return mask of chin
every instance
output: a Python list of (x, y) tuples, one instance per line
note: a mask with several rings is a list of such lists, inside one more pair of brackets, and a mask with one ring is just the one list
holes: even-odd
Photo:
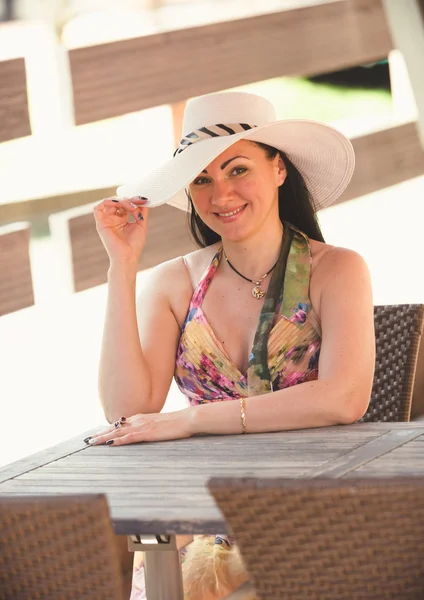
[(246, 227), (242, 228), (238, 228), (234, 227), (235, 228), (220, 228), (220, 231), (217, 231), (218, 235), (220, 235), (223, 240), (227, 240), (233, 242), (241, 242), (250, 237), (254, 232)]

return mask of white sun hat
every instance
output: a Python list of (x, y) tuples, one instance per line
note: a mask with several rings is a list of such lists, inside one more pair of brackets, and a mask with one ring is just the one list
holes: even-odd
[(219, 155), (238, 140), (244, 139), (269, 145), (285, 153), (303, 177), (316, 211), (331, 205), (342, 193), (347, 186), (354, 172), (355, 160), (353, 148), (349, 140), (340, 132), (327, 124), (311, 120), (295, 119), (277, 121), (274, 106), (266, 99), (260, 96), (243, 92), (221, 92), (194, 98), (187, 103), (184, 114), (183, 127), (183, 136), (174, 156), (143, 177), (118, 187), (117, 194), (119, 198), (141, 196), (148, 198), (147, 207), (155, 207), (172, 201), (185, 188)]

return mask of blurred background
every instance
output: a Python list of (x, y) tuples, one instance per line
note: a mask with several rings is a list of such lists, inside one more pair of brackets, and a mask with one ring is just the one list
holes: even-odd
[[(183, 106), (190, 97), (219, 90), (240, 89), (264, 95), (275, 104), (278, 118), (310, 118), (333, 124), (351, 138), (357, 157), (357, 169), (351, 184), (337, 204), (318, 213), (326, 242), (354, 249), (364, 256), (372, 273), (375, 304), (424, 303), (424, 280), (421, 274), (424, 173), (423, 129), (424, 97), (420, 61), (424, 51), (424, 13), (422, 0), (119, 0), (0, 0), (0, 402), (2, 418), (8, 421), (0, 439), (0, 466), (104, 423), (97, 392), (97, 371), (105, 307), (107, 259), (96, 232), (92, 212), (93, 203), (115, 192), (116, 186), (170, 156), (180, 137)], [(152, 210), (148, 245), (140, 263), (137, 286), (141, 287), (147, 268), (192, 249), (182, 197), (173, 205)], [(424, 412), (424, 356), (420, 355), (412, 418), (419, 418)], [(172, 385), (165, 411), (185, 405), (177, 389)]]

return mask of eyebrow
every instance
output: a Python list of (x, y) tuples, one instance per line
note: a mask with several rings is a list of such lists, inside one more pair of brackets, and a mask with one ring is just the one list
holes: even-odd
[[(248, 160), (251, 160), (247, 157), (243, 156), (236, 156), (232, 158), (231, 158), (223, 163), (221, 166), (221, 170), (224, 170), (229, 163), (238, 158), (244, 158)], [(206, 169), (201, 172), (208, 174)]]

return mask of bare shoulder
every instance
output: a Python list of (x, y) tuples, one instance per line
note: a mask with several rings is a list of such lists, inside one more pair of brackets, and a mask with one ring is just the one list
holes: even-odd
[(214, 255), (219, 244), (216, 244), (207, 248), (196, 250), (184, 256), (180, 256), (160, 264), (151, 269), (143, 276), (141, 289), (138, 301), (143, 303), (148, 299), (152, 301), (166, 303), (173, 312), (177, 322), (181, 325), (184, 321), (193, 291)]
[(196, 287), (207, 267), (208, 267), (217, 251), (220, 246), (220, 242), (192, 252), (184, 256), (183, 259), (186, 267), (190, 275), (193, 289)]
[(157, 285), (172, 297), (173, 293), (176, 289), (184, 289), (188, 288), (192, 292), (200, 280), (204, 272), (212, 260), (220, 244), (214, 244), (214, 245), (199, 249), (185, 255), (170, 260), (160, 264), (153, 268), (149, 274), (149, 280)]
[(312, 262), (312, 273), (317, 278), (325, 277), (329, 273), (334, 274), (335, 269), (353, 268), (356, 271), (368, 268), (364, 259), (360, 254), (353, 250), (328, 244), (310, 239)]
[(371, 285), (371, 279), (368, 265), (362, 256), (353, 250), (310, 240), (312, 260), (310, 293), (315, 312), (320, 314), (321, 302), (324, 293), (335, 294), (339, 295), (345, 291), (354, 289), (360, 293), (360, 287), (369, 292)]

